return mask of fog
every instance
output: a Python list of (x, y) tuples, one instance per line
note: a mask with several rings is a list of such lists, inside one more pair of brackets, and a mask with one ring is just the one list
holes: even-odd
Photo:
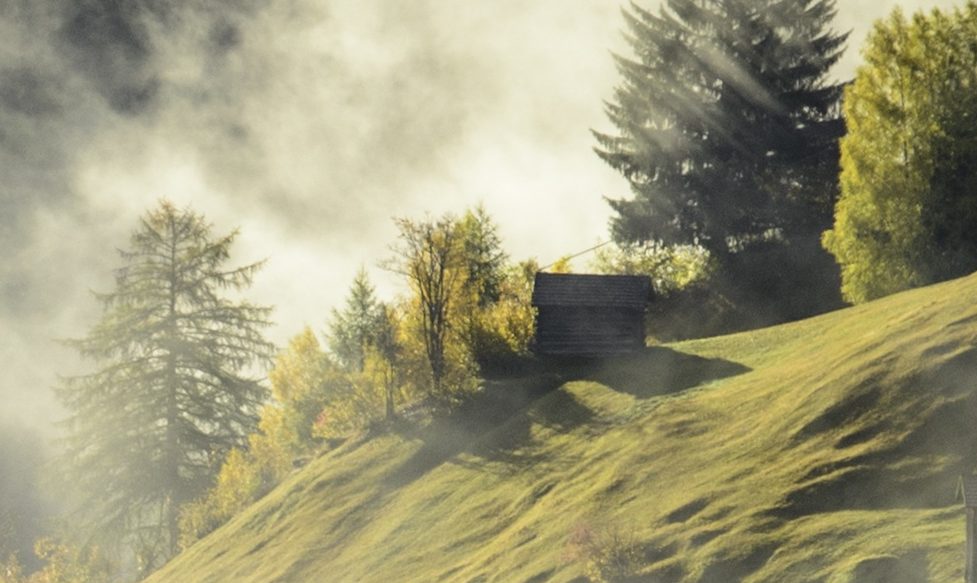
[[(627, 52), (621, 37), (620, 1), (476, 0), (465, 2), (351, 0), (115, 1), (0, 0), (0, 243), (4, 248), (0, 269), (0, 425), (15, 422), (48, 432), (60, 413), (50, 390), (59, 376), (84, 369), (56, 339), (82, 336), (100, 315), (90, 290), (109, 291), (118, 256), (139, 216), (164, 196), (207, 215), (218, 233), (242, 229), (232, 260), (236, 264), (268, 258), (248, 297), (276, 307), (271, 338), (280, 345), (307, 324), (321, 330), (331, 307), (340, 302), (358, 266), (368, 267), (386, 297), (398, 291), (396, 283), (376, 267), (395, 235), (391, 217), (456, 212), (482, 201), (497, 223), (513, 258), (537, 257), (543, 264), (606, 239), (609, 210), (602, 197), (627, 197), (628, 185), (593, 154), (589, 128), (608, 130), (601, 106), (617, 81), (610, 52)], [(886, 15), (897, 3), (840, 1), (837, 29), (852, 31), (849, 50), (833, 75), (849, 79), (858, 63), (858, 49), (873, 19)], [(901, 3), (907, 11), (951, 2)]]

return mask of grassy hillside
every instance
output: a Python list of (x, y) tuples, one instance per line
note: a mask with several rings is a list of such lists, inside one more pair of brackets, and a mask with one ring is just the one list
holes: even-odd
[(567, 366), (515, 382), (491, 383), (477, 406), (428, 428), (348, 444), (313, 461), (252, 508), (172, 561), (150, 580), (180, 582), (364, 581), (557, 582), (581, 578), (582, 565), (567, 558), (567, 540), (580, 525), (619, 530), (640, 542), (641, 581), (746, 582), (961, 581), (965, 518), (953, 499), (956, 476), (977, 466), (977, 278), (969, 277), (789, 325), (729, 336), (650, 348), (643, 354), (598, 366)]

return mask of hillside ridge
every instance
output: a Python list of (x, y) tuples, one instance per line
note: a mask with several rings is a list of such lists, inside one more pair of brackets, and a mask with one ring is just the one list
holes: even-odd
[(211, 582), (398, 581), (584, 581), (584, 564), (568, 553), (568, 540), (580, 529), (626, 531), (640, 550), (634, 581), (747, 582), (949, 581), (962, 579), (964, 530), (962, 509), (953, 501), (957, 475), (977, 467), (977, 443), (971, 425), (977, 414), (977, 277), (971, 276), (802, 321), (751, 332), (653, 347), (631, 357), (559, 367), (520, 379), (488, 382), (482, 395), (455, 416), (428, 426), (351, 442), (316, 459), (240, 515), (181, 554), (147, 581)]

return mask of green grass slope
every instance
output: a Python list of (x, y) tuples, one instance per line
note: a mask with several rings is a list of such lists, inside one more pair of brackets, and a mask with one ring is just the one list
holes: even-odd
[(956, 477), (977, 464), (977, 278), (969, 277), (804, 321), (753, 332), (651, 348), (643, 354), (598, 366), (569, 366), (517, 382), (490, 384), (478, 403), (427, 428), (348, 444), (313, 461), (250, 509), (179, 556), (149, 580), (155, 582), (278, 582), (413, 581), (504, 582), (583, 581), (581, 563), (567, 560), (567, 540), (579, 523), (611, 525), (640, 541), (640, 581), (745, 582), (957, 581), (963, 578), (964, 515), (954, 500)]

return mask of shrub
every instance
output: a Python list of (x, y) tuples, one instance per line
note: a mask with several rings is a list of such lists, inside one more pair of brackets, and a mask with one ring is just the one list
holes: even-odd
[(331, 439), (342, 438), (358, 431), (371, 428), (393, 416), (396, 403), (401, 401), (404, 391), (400, 381), (400, 372), (397, 367), (375, 349), (369, 348), (365, 350), (363, 371), (347, 373), (342, 383), (336, 383), (334, 396), (321, 411), (314, 424), (313, 435), (318, 438)]
[(577, 522), (571, 532), (566, 546), (565, 557), (569, 561), (581, 563), (587, 577), (596, 583), (613, 583), (625, 580), (637, 574), (641, 566), (641, 557), (640, 546), (633, 529), (625, 529), (617, 525), (595, 525), (587, 521)]
[(499, 293), (496, 300), (479, 308), (474, 307), (468, 311), (465, 339), (474, 360), (483, 375), (504, 374), (518, 367), (530, 354), (530, 346), (534, 336), (535, 311), (531, 305), (531, 298), (534, 275), (538, 268), (535, 262), (529, 261), (509, 267), (504, 273), (499, 285)]
[(15, 557), (11, 556), (6, 562), (0, 562), (0, 583), (107, 583), (112, 580), (112, 566), (96, 546), (82, 548), (51, 538), (41, 538), (35, 545), (35, 553), (45, 564), (41, 569), (30, 575), (24, 575), (22, 567)]
[(197, 540), (219, 527), (237, 513), (259, 497), (262, 489), (261, 473), (257, 463), (246, 453), (235, 448), (227, 457), (220, 469), (216, 483), (204, 497), (183, 507), (180, 518), (180, 546), (185, 549)]

